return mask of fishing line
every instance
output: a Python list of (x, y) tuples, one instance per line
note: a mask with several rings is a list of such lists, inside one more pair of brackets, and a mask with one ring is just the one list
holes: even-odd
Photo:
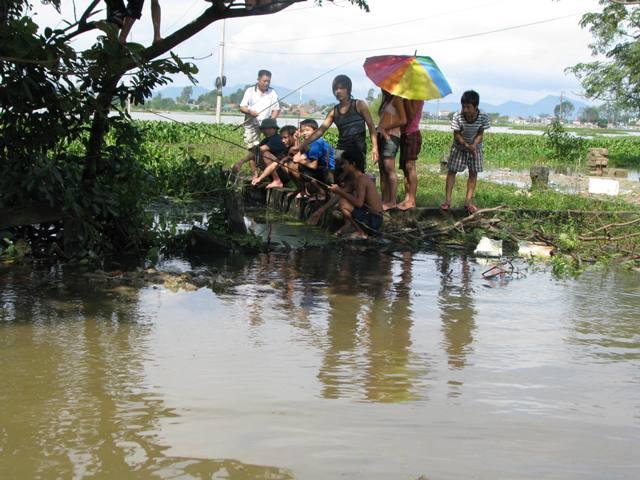
[[(295, 93), (326, 75), (355, 61), (354, 59), (345, 62), (335, 67), (328, 70), (296, 88), (286, 95), (280, 98), (278, 98), (277, 102), (272, 103), (260, 111), (259, 110), (258, 115), (274, 106), (278, 102), (287, 98)], [(253, 117), (246, 119), (243, 123), (239, 124), (234, 127), (236, 130), (242, 126), (244, 126), (247, 122), (251, 121)], [(257, 88), (255, 86), (251, 88)]]

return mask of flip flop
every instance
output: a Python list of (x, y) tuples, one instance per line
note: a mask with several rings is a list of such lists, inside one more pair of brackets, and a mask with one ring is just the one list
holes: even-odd
[(470, 214), (474, 214), (478, 212), (479, 209), (473, 204), (465, 204), (464, 207), (466, 211)]
[(450, 208), (450, 205), (446, 203), (442, 203), (439, 208), (444, 212), (448, 212)]

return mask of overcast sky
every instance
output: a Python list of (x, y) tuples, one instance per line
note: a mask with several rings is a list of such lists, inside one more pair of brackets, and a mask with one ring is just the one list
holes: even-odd
[[(304, 97), (319, 91), (330, 92), (332, 77), (339, 73), (349, 74), (354, 82), (354, 95), (363, 97), (373, 85), (364, 75), (362, 64), (367, 56), (386, 54), (419, 54), (431, 56), (441, 68), (454, 90), (446, 101), (458, 101), (461, 92), (470, 88), (478, 90), (484, 102), (495, 104), (510, 100), (532, 103), (549, 94), (565, 94), (578, 99), (581, 91), (579, 83), (573, 76), (564, 73), (564, 69), (577, 63), (592, 60), (588, 46), (591, 34), (578, 26), (581, 14), (600, 9), (597, 0), (370, 0), (371, 13), (367, 13), (343, 0), (317, 7), (312, 0), (297, 4), (278, 14), (229, 20), (226, 24), (225, 71), (229, 85), (251, 83), (260, 67), (273, 71), (273, 83), (295, 89), (322, 74), (327, 74), (302, 89)], [(201, 70), (197, 77), (203, 87), (211, 89), (217, 75), (222, 23), (217, 22), (182, 45), (175, 52), (182, 56), (197, 57), (212, 56), (195, 62)], [(160, 0), (163, 18), (162, 33), (166, 35), (192, 20), (210, 5), (203, 0)], [(150, 0), (146, 0), (142, 19), (134, 27), (131, 40), (149, 45), (152, 38)], [(41, 25), (55, 25), (61, 18), (49, 7), (37, 6), (35, 12)], [(73, 1), (62, 0), (64, 18), (73, 18)], [(92, 43), (91, 33), (77, 40), (78, 47), (83, 48)], [(76, 10), (81, 13), (90, 0), (76, 0)], [(188, 85), (186, 78), (177, 78), (174, 85)]]

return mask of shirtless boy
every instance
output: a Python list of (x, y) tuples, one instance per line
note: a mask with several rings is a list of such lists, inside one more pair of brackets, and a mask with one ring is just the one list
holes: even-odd
[(350, 225), (356, 229), (351, 238), (368, 238), (368, 234), (375, 234), (379, 233), (383, 220), (383, 207), (381, 198), (372, 179), (360, 171), (357, 166), (357, 160), (347, 154), (343, 154), (343, 172), (350, 180), (354, 188), (353, 192), (346, 191), (343, 187), (335, 184), (330, 186), (331, 191), (340, 196), (340, 209), (345, 219), (345, 224), (335, 233), (340, 234)]

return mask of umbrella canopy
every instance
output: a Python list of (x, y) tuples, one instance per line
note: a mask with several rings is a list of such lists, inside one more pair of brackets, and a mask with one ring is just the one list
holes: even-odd
[(427, 100), (441, 98), (451, 93), (451, 87), (436, 64), (430, 57), (424, 56), (390, 55), (367, 57), (363, 66), (366, 74), (376, 85), (392, 94), (411, 100)]

